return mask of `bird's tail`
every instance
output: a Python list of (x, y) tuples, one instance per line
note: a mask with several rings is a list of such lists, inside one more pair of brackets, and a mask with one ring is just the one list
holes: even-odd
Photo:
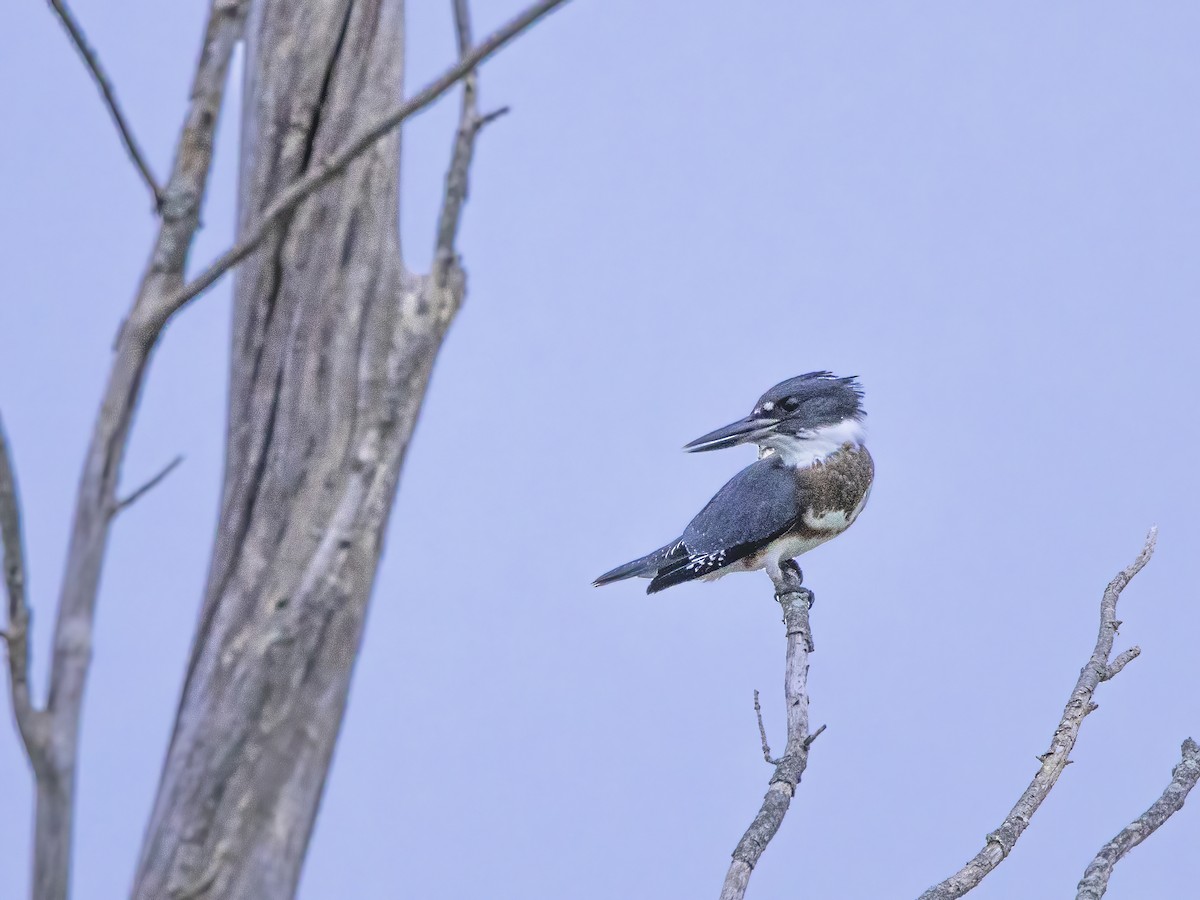
[(647, 555), (619, 566), (597, 577), (593, 582), (593, 586), (600, 586), (633, 577), (654, 577), (667, 558), (671, 545), (667, 545)]

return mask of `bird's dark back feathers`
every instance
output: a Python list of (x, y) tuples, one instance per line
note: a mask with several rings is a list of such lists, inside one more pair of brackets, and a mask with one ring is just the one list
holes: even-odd
[(726, 483), (684, 530), (682, 541), (690, 554), (706, 554), (730, 549), (748, 543), (758, 545), (774, 538), (789, 528), (800, 514), (794, 469), (782, 463), (778, 456), (772, 455), (761, 459), (744, 469)]

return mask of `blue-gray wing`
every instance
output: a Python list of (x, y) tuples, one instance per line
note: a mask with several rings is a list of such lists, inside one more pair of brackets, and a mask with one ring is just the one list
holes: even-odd
[(671, 548), (647, 591), (653, 593), (682, 582), (704, 577), (741, 560), (791, 529), (800, 516), (800, 506), (794, 470), (780, 463), (776, 457), (770, 456), (749, 466), (728, 482), (687, 526), (679, 542)]
[(768, 456), (746, 468), (727, 483), (688, 525), (681, 538), (690, 554), (704, 554), (730, 550), (747, 545), (759, 547), (788, 530), (797, 520), (800, 514), (794, 470), (780, 463), (776, 457)]

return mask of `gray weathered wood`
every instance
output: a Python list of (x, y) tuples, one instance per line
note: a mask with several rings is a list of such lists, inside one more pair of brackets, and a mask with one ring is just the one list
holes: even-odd
[[(463, 297), (464, 279), (453, 244), (466, 185), (464, 178), (448, 178), (446, 203), (454, 223), (438, 232), (439, 278), (411, 273), (401, 261), (398, 227), (399, 136), (395, 132), (370, 146), (333, 180), (300, 204), (237, 271), (226, 470), (216, 544), (181, 704), (136, 877), (135, 897), (286, 898), (294, 893), (341, 719), (394, 491), (437, 351)], [(403, 9), (400, 0), (254, 0), (249, 14), (239, 222), (253, 228), (285, 191), (400, 101), (403, 64)], [(450, 171), (463, 171), (480, 124), (472, 90), (468, 91)]]

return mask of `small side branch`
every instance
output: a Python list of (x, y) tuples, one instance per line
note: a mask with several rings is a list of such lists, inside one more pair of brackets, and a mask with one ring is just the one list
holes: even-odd
[(1137, 658), (1141, 652), (1140, 647), (1134, 646), (1117, 655), (1109, 665), (1101, 680), (1107, 681), (1119, 674), (1127, 664)]
[(100, 91), (105, 105), (116, 127), (127, 153), (152, 195), (155, 211), (161, 211), (163, 194), (135, 137), (118, 101), (113, 87), (94, 50), (89, 44), (85, 34), (64, 0), (47, 0), (57, 16)]
[(183, 455), (177, 455), (160, 471), (126, 497), (117, 501), (113, 509), (113, 515), (118, 514), (135, 503), (143, 496), (162, 482), (176, 468), (184, 461)]
[(809, 747), (816, 735), (809, 735), (807, 679), (812, 644), (809, 617), (812, 593), (801, 586), (801, 574), (794, 565), (783, 569), (780, 580), (776, 584), (776, 598), (782, 607), (786, 632), (786, 653), (784, 689), (787, 714), (787, 743), (783, 754), (777, 761), (770, 758), (756, 691), (755, 698), (765, 759), (776, 767), (759, 811), (735, 848), (720, 896), (722, 900), (743, 900), (753, 869), (781, 825), (807, 764)]
[(1182, 759), (1173, 769), (1171, 780), (1161, 796), (1142, 814), (1104, 846), (1087, 868), (1078, 886), (1077, 900), (1099, 900), (1104, 896), (1115, 865), (1131, 850), (1151, 835), (1182, 807), (1189, 793), (1200, 779), (1200, 746), (1189, 737), (1182, 744)]
[(1007, 857), (1068, 764), (1084, 718), (1096, 708), (1092, 698), (1100, 683), (1112, 677), (1137, 655), (1136, 648), (1126, 651), (1110, 662), (1115, 635), (1120, 623), (1116, 618), (1116, 607), (1122, 591), (1151, 558), (1155, 548), (1157, 529), (1151, 527), (1138, 558), (1114, 577), (1105, 590), (1101, 600), (1099, 632), (1093, 653), (1083, 668), (1052, 738), (1049, 750), (1040, 756), (1041, 766), (1031, 782), (1000, 826), (988, 836), (982, 849), (960, 870), (922, 894), (919, 900), (955, 900), (974, 888)]
[(778, 765), (778, 760), (772, 758), (763, 720), (760, 702), (759, 692), (756, 688), (753, 693), (754, 699), (754, 707), (764, 760), (768, 764), (774, 766)]

